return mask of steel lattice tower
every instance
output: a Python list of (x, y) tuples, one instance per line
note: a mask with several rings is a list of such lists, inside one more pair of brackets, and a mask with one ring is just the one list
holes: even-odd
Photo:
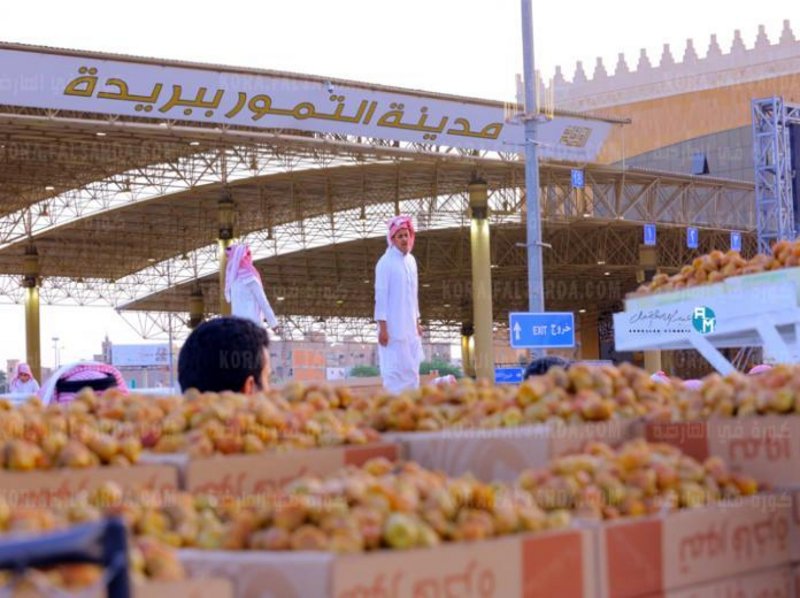
[(759, 253), (769, 253), (771, 244), (777, 241), (787, 239), (794, 240), (800, 227), (797, 220), (800, 215), (794, 206), (792, 156), (790, 137), (791, 125), (800, 126), (800, 106), (793, 106), (785, 103), (781, 97), (752, 100), (754, 159), (756, 202), (756, 219)]

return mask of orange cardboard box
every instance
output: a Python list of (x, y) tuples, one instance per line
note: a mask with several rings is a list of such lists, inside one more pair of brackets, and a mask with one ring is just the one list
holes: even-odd
[(396, 444), (383, 442), (363, 445), (352, 445), (313, 449), (303, 449), (255, 454), (217, 456), (193, 459), (186, 455), (180, 454), (161, 455), (149, 454), (141, 458), (150, 463), (169, 463), (179, 469), (181, 488), (191, 492), (217, 494), (259, 494), (273, 492), (288, 482), (306, 475), (324, 475), (335, 471), (347, 465), (360, 465), (374, 457), (384, 457), (394, 461), (401, 457), (401, 447)]
[(681, 449), (686, 454), (701, 462), (710, 456), (708, 438), (708, 421), (692, 421), (690, 422), (647, 422), (644, 427), (644, 436), (648, 441), (653, 442), (667, 443)]
[(117, 482), (124, 490), (142, 488), (157, 491), (168, 491), (178, 488), (178, 472), (174, 466), (163, 464), (139, 464), (131, 466), (107, 466), (82, 469), (67, 468), (50, 470), (23, 472), (11, 471), (0, 471), (0, 497), (4, 498), (11, 506), (46, 506), (55, 502), (67, 500), (82, 491), (95, 489), (105, 482), (110, 481)]
[(796, 566), (793, 568), (794, 586), (795, 590), (795, 594), (794, 594), (796, 598), (800, 598), (800, 566)]
[(591, 530), (571, 529), (540, 534), (516, 536), (469, 543), (448, 544), (435, 548), (404, 551), (384, 551), (359, 555), (341, 555), (307, 552), (271, 552), (255, 551), (233, 552), (183, 550), (179, 552), (182, 561), (191, 575), (223, 576), (233, 580), (237, 598), (261, 595), (268, 588), (273, 596), (352, 598), (371, 596), (444, 596), (505, 598), (519, 596), (528, 598), (564, 596), (565, 597), (595, 596), (594, 561), (591, 554)]
[(218, 578), (194, 578), (181, 581), (171, 582), (149, 582), (139, 586), (135, 585), (133, 594), (135, 598), (234, 598), (233, 584), (228, 579)]
[(479, 479), (486, 481), (513, 481), (525, 468), (540, 468), (546, 466), (554, 457), (579, 450), (589, 441), (601, 441), (615, 445), (635, 437), (638, 420), (632, 419), (571, 425), (549, 425), (523, 426), (515, 428), (445, 430), (433, 432), (416, 432), (383, 434), (384, 439), (399, 442), (403, 445), (407, 458), (431, 469), (440, 470), (452, 476), (459, 476), (470, 472)]
[[(133, 583), (131, 595), (135, 598), (233, 598), (233, 586), (230, 581), (220, 578), (199, 578), (168, 582), (160, 581), (149, 581), (141, 584)], [(14, 590), (6, 587), (2, 589), (3, 596), (7, 598), (42, 598), (43, 596), (93, 598), (105, 598), (107, 594), (106, 587), (102, 582), (74, 592), (59, 591), (54, 588), (42, 587), (36, 589), (18, 588)]]
[(667, 592), (664, 598), (730, 598), (748, 597), (759, 598), (788, 598), (795, 595), (793, 573), (790, 567), (785, 566), (779, 568), (725, 579), (681, 590)]
[(645, 434), (648, 440), (673, 444), (697, 459), (702, 460), (710, 456), (719, 456), (736, 472), (745, 473), (774, 487), (784, 487), (800, 486), (800, 469), (797, 465), (800, 461), (800, 416), (790, 415), (784, 416), (775, 415), (741, 418), (714, 419), (698, 422), (666, 423), (647, 423)]
[(765, 494), (706, 507), (678, 512), (659, 517), (611, 522), (596, 527), (597, 553), (599, 560), (599, 578), (606, 595), (613, 597), (629, 597), (650, 595), (694, 586), (739, 575), (788, 565), (790, 561), (790, 547), (789, 532), (791, 508), (786, 494)]
[[(790, 531), (791, 563), (800, 563), (800, 490), (794, 490), (791, 494), (791, 508)], [(797, 588), (800, 592), (800, 587)]]

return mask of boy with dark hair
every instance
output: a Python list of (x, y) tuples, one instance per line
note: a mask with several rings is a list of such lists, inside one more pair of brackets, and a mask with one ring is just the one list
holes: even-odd
[(190, 334), (181, 350), (178, 361), (178, 377), (182, 392), (192, 388), (204, 392), (230, 391), (251, 394), (268, 389), (270, 372), (269, 339), (265, 329), (246, 319), (234, 317), (220, 317), (202, 323)]

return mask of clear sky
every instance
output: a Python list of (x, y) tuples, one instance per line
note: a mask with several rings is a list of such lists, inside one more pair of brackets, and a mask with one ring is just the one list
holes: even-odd
[[(26, 1), (5, 9), (0, 20), (0, 40), (4, 41), (281, 70), (510, 101), (514, 99), (514, 77), (522, 65), (520, 0), (406, 0), (402, 2), (381, 2), (374, 0), (300, 0), (293, 2), (197, 2), (189, 4), (147, 0), (124, 4), (77, 1)], [(647, 49), (653, 64), (658, 64), (663, 43), (671, 43), (675, 60), (681, 60), (687, 38), (693, 38), (698, 55), (705, 55), (710, 34), (716, 33), (723, 51), (729, 49), (734, 29), (741, 29), (746, 47), (752, 47), (759, 23), (765, 25), (771, 41), (778, 39), (784, 18), (793, 21), (800, 38), (800, 1), (776, 0), (766, 3), (713, 0), (674, 0), (667, 2), (568, 0), (549, 2), (533, 1), (537, 67), (549, 78), (558, 64), (570, 80), (578, 59), (591, 76), (597, 56), (602, 57), (609, 72), (613, 72), (619, 52), (625, 52), (629, 66), (635, 68), (641, 47)], [(52, 336), (61, 337), (62, 361), (92, 357), (106, 333), (118, 344), (141, 341), (131, 327), (109, 308), (42, 308), (43, 365), (53, 364)], [(8, 358), (24, 356), (24, 314), (21, 306), (0, 306), (0, 365)]]

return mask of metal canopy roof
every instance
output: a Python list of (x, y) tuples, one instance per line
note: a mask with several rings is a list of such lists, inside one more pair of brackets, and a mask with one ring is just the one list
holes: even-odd
[[(276, 280), (290, 289), (309, 282), (342, 290), (347, 297), (339, 304), (304, 296), (285, 300), (287, 309), (299, 315), (337, 314), (359, 318), (369, 313), (370, 290), (366, 283), (381, 249), (385, 218), (401, 211), (415, 215), (421, 232), (417, 254), (425, 253), (420, 275), (432, 284), (421, 291), (428, 317), (455, 320), (465, 316), (455, 308), (446, 308), (434, 281), (469, 281), (469, 253), (465, 248), (468, 222), (466, 185), (477, 176), (488, 182), (498, 287), (525, 277), (522, 224), (524, 220), (523, 165), (516, 153), (486, 152), (351, 136), (100, 115), (0, 105), (0, 300), (21, 301), (19, 282), (26, 249), (34, 245), (39, 256), (44, 303), (100, 303), (142, 309), (186, 311), (189, 283), (200, 278), (208, 311), (215, 311), (216, 241), (219, 227), (218, 202), (228, 197), (235, 203), (235, 235), (251, 245), (267, 280)], [(632, 286), (640, 229), (631, 223), (651, 222), (680, 227), (690, 224), (715, 230), (753, 230), (753, 185), (742, 182), (583, 164), (587, 188), (578, 191), (570, 185), (570, 164), (544, 162), (541, 166), (542, 206), (545, 232), (554, 249), (546, 254), (547, 277), (596, 279), (598, 266), (572, 252), (590, 239), (614, 237), (624, 250), (610, 277)], [(524, 305), (525, 298), (515, 296), (495, 303), (501, 311)], [(0, 43), (1, 48), (32, 48)], [(80, 56), (119, 57), (79, 52)], [(455, 98), (466, 102), (487, 103), (482, 100)]]

